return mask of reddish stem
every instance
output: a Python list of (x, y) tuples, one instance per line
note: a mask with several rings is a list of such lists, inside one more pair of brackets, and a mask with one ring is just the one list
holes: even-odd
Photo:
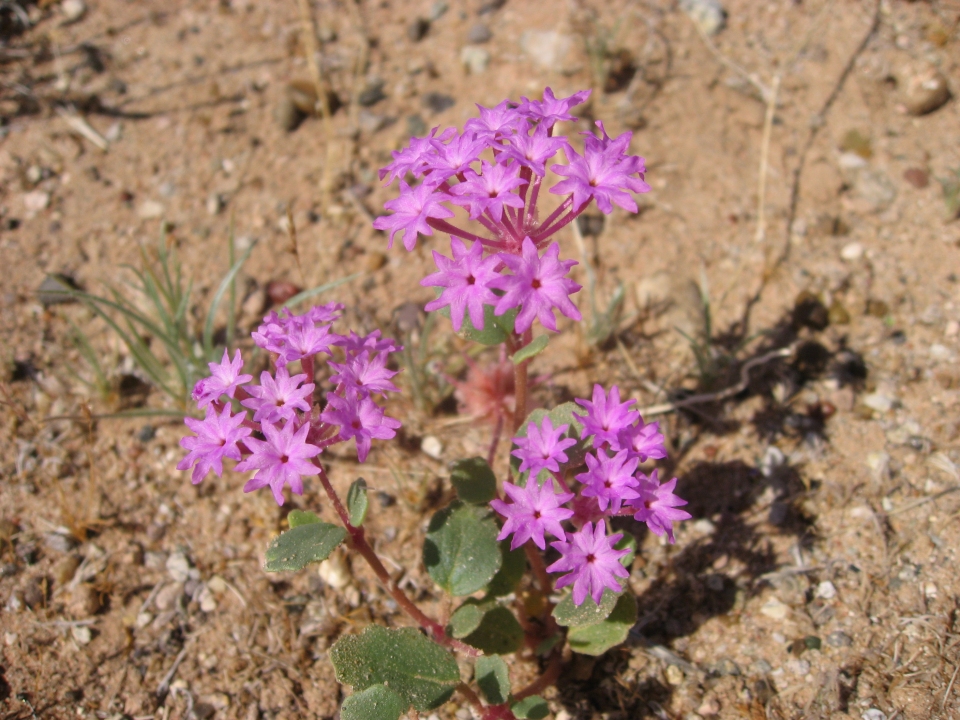
[(333, 487), (322, 465), (315, 460), (315, 463), (319, 469), (319, 478), (327, 495), (345, 528), (350, 535), (353, 546), (366, 561), (384, 587), (402, 609), (424, 629), (429, 633), (436, 642), (473, 657), (481, 655), (477, 649), (447, 635), (443, 626), (423, 613), (403, 591), (394, 583), (385, 567), (365, 538), (364, 528), (354, 526), (350, 523), (349, 514)]
[(443, 220), (435, 218), (428, 218), (427, 223), (432, 227), (442, 232), (445, 232), (453, 236), (468, 240), (481, 242), (484, 246), (491, 247), (498, 249), (503, 249), (506, 245), (502, 242), (476, 235), (463, 230)]
[[(572, 206), (572, 195), (563, 201), (540, 225), (541, 229), (547, 227)], [(544, 234), (541, 230), (531, 237), (536, 243)]]

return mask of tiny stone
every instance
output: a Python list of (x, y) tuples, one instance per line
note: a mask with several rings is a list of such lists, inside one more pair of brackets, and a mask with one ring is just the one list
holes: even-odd
[(221, 576), (215, 575), (208, 581), (207, 586), (213, 593), (220, 594), (224, 593), (227, 589), (227, 583)]
[(208, 613), (214, 611), (217, 607), (217, 602), (209, 586), (204, 586), (201, 590), (198, 597), (200, 608), (202, 611)]
[(407, 37), (413, 42), (418, 42), (424, 38), (430, 29), (430, 22), (427, 18), (418, 17), (411, 22), (407, 28)]
[(431, 92), (424, 95), (421, 102), (423, 106), (431, 111), (435, 114), (442, 112), (452, 107), (456, 104), (456, 100), (451, 96), (436, 92)]
[(411, 137), (420, 137), (425, 136), (429, 129), (424, 119), (417, 113), (406, 118), (406, 134)]
[(190, 574), (191, 566), (186, 556), (178, 552), (170, 555), (166, 562), (166, 568), (171, 578), (177, 582), (182, 583), (190, 578)]
[(477, 23), (472, 25), (467, 34), (467, 39), (469, 43), (478, 44), (486, 43), (493, 37), (493, 33), (488, 26), (482, 23)]
[(545, 70), (551, 70), (562, 68), (574, 44), (574, 40), (571, 35), (562, 34), (552, 30), (528, 30), (521, 35), (520, 42), (521, 48), (534, 64)]
[(323, 581), (332, 588), (336, 590), (342, 589), (351, 582), (351, 573), (343, 554), (339, 553), (335, 553), (319, 564), (318, 573)]
[(43, 179), (43, 169), (37, 165), (31, 165), (27, 170), (25, 174), (27, 181), (33, 185), (35, 185)]
[(761, 607), (760, 612), (764, 615), (775, 620), (781, 620), (785, 619), (790, 609), (788, 606), (773, 596)]
[(71, 628), (71, 633), (73, 638), (77, 643), (77, 644), (82, 646), (90, 643), (92, 639), (92, 633), (89, 627), (83, 626), (75, 626)]
[(209, 215), (214, 216), (219, 214), (223, 210), (225, 203), (222, 195), (215, 193), (211, 193), (208, 197), (206, 203), (206, 210)]
[(373, 113), (363, 108), (358, 115), (358, 124), (361, 131), (368, 134), (373, 134), (384, 128), (390, 123), (390, 119), (386, 116)]
[(194, 600), (198, 590), (201, 586), (201, 584), (198, 580), (190, 579), (185, 582), (183, 590), (185, 595)]
[(491, 57), (489, 52), (483, 48), (468, 45), (462, 48), (460, 55), (460, 61), (463, 66), (470, 75), (479, 75), (486, 71)]
[(711, 698), (704, 699), (696, 711), (698, 715), (707, 717), (719, 714), (720, 708), (718, 701), (714, 698), (710, 697)]
[(773, 669), (769, 662), (762, 659), (758, 659), (753, 665), (754, 671), (759, 674), (765, 674), (770, 673)]
[(149, 569), (158, 570), (164, 568), (166, 560), (166, 554), (161, 552), (146, 552), (144, 555), (144, 566)]
[(45, 546), (49, 549), (59, 553), (66, 553), (76, 547), (78, 543), (74, 537), (56, 532), (49, 533), (45, 536), (44, 541)]
[(717, 34), (725, 27), (726, 13), (719, 0), (680, 0), (680, 7), (694, 22), (705, 35), (710, 36)]
[(864, 252), (864, 248), (862, 244), (858, 242), (852, 242), (843, 247), (840, 254), (842, 259), (849, 261), (855, 261), (862, 257)]
[(803, 676), (810, 672), (810, 664), (807, 660), (791, 659), (785, 665), (786, 670), (791, 673), (799, 676)]
[(179, 582), (175, 582), (164, 586), (157, 594), (154, 600), (154, 606), (161, 611), (165, 611), (173, 609), (184, 593), (184, 584)]
[(421, 449), (425, 454), (434, 459), (439, 460), (442, 458), (443, 447), (439, 439), (434, 436), (425, 436), (421, 443)]
[(946, 323), (944, 334), (947, 337), (955, 337), (960, 335), (960, 322), (953, 320), (951, 320)]
[(862, 401), (864, 405), (880, 413), (886, 413), (893, 409), (895, 403), (894, 399), (880, 393), (871, 393), (863, 396)]
[(683, 683), (684, 677), (682, 670), (675, 665), (669, 665), (666, 669), (665, 673), (668, 684), (672, 686), (678, 686)]
[(135, 621), (135, 625), (137, 629), (141, 629), (145, 627), (151, 623), (153, 619), (153, 615), (148, 612), (140, 612), (137, 616)]
[(274, 117), (281, 129), (287, 132), (291, 132), (297, 129), (306, 116), (306, 114), (299, 110), (293, 99), (285, 95), (280, 100), (274, 111)]
[(141, 204), (137, 211), (137, 215), (142, 219), (152, 219), (161, 217), (164, 212), (164, 208), (162, 204), (156, 201), (148, 200)]
[(918, 116), (930, 113), (940, 108), (950, 99), (951, 94), (945, 77), (935, 67), (928, 67), (908, 79), (903, 100), (904, 109), (911, 115)]
[(147, 539), (152, 543), (158, 542), (164, 537), (167, 527), (164, 523), (151, 523), (146, 530)]
[(927, 599), (936, 599), (938, 592), (937, 586), (932, 582), (928, 582), (924, 584), (923, 590), (924, 594)]
[(80, 583), (75, 587), (71, 593), (68, 605), (68, 611), (73, 617), (80, 618), (85, 618), (95, 614), (99, 611), (101, 607), (100, 594), (93, 586), (87, 583)]
[(387, 264), (388, 260), (387, 256), (383, 253), (376, 251), (367, 254), (365, 260), (365, 269), (369, 272), (373, 272), (379, 270)]
[(51, 274), (46, 276), (37, 289), (37, 296), (43, 306), (48, 307), (58, 304), (75, 302), (77, 299), (68, 293), (78, 289), (76, 284), (70, 276), (59, 274)]
[(369, 107), (387, 98), (384, 92), (384, 82), (378, 78), (369, 82), (365, 88), (358, 96), (358, 103), (364, 107)]
[(110, 125), (104, 134), (105, 139), (112, 143), (119, 141), (122, 137), (123, 129), (123, 124), (118, 121)]
[(150, 442), (156, 435), (156, 428), (150, 424), (146, 424), (137, 432), (137, 440), (142, 443)]
[(835, 631), (827, 636), (826, 640), (828, 645), (835, 648), (848, 647), (852, 645), (853, 641), (851, 637), (842, 631)]
[(876, 708), (871, 708), (862, 713), (861, 720), (887, 720), (887, 715), (880, 710)]
[(45, 604), (46, 596), (41, 585), (41, 580), (37, 578), (32, 578), (27, 584), (23, 592), (23, 601), (30, 609), (35, 609)]
[(428, 15), (428, 20), (432, 23), (438, 20), (448, 11), (449, 7), (448, 3), (443, 0), (438, 0), (434, 2)]
[(82, 18), (87, 9), (84, 0), (64, 0), (60, 5), (60, 9), (67, 23), (75, 22)]
[(928, 186), (929, 182), (929, 176), (926, 170), (919, 168), (909, 168), (903, 173), (904, 180), (917, 189), (922, 189)]
[(26, 210), (31, 213), (35, 213), (44, 210), (49, 206), (50, 200), (50, 193), (40, 190), (37, 190), (27, 193), (23, 197), (23, 203)]
[(18, 637), (16, 633), (12, 632), (4, 632), (4, 641), (5, 645), (9, 647), (16, 643)]
[(691, 528), (697, 533), (705, 535), (711, 535), (716, 532), (716, 527), (713, 522), (706, 518), (700, 518), (691, 525)]
[(6, 577), (10, 577), (15, 576), (18, 570), (18, 566), (14, 563), (4, 563), (0, 568), (0, 578)]
[(837, 593), (836, 588), (832, 582), (828, 581), (824, 581), (819, 583), (816, 590), (816, 597), (827, 600), (833, 599)]

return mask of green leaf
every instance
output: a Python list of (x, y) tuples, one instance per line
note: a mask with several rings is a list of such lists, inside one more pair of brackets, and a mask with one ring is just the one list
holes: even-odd
[(449, 698), (460, 681), (459, 669), (455, 657), (414, 628), (389, 629), (371, 624), (359, 635), (341, 637), (329, 651), (338, 682), (353, 686), (355, 691), (361, 691), (376, 685), (387, 686), (418, 711), (425, 711), (438, 707)]
[(637, 548), (637, 541), (635, 536), (628, 532), (624, 532), (622, 537), (612, 546), (617, 550), (622, 550), (627, 549), (628, 553), (620, 558), (620, 563), (629, 570), (636, 556)]
[(300, 526), (317, 523), (321, 522), (320, 518), (312, 512), (297, 510), (292, 510), (287, 517), (287, 520), (290, 528), (293, 529)]
[(570, 628), (568, 635), (568, 641), (572, 650), (584, 654), (597, 656), (609, 649), (625, 641), (630, 629), (636, 621), (637, 605), (634, 596), (629, 591), (621, 594), (611, 614), (603, 621), (595, 624)]
[[(515, 320), (520, 308), (511, 309), (500, 316), (494, 316), (494, 307), (490, 305), (484, 305), (484, 330), (477, 330), (470, 320), (469, 314), (465, 314), (461, 328), (457, 334), (465, 339), (485, 345), (498, 345), (506, 341), (508, 335), (513, 333)], [(450, 315), (450, 309), (448, 305), (438, 310), (440, 314), (449, 319)], [(437, 288), (435, 291), (438, 297), (441, 291)]]
[(480, 456), (466, 459), (459, 460), (453, 463), (451, 473), (451, 481), (460, 499), (467, 503), (480, 504), (485, 504), (496, 497), (496, 477), (486, 460)]
[(506, 702), (510, 694), (510, 683), (508, 669), (503, 659), (498, 655), (491, 655), (478, 658), (475, 667), (475, 679), (483, 695), (489, 703), (497, 705)]
[(423, 549), (423, 561), (432, 579), (449, 593), (455, 596), (470, 595), (487, 585), (501, 567), (502, 558), (497, 541), (498, 528), (492, 517), (492, 513), (487, 507), (470, 505), (457, 501), (434, 514), (428, 527)]
[[(229, 270), (222, 280), (214, 296), (209, 308), (203, 332), (203, 345), (207, 356), (213, 356), (213, 335), (215, 316), (223, 296), (231, 286), (235, 277), (249, 257), (257, 243), (253, 241)], [(230, 313), (235, 312), (232, 307)]]
[(512, 362), (517, 365), (536, 356), (544, 351), (548, 345), (549, 339), (549, 335), (540, 335), (532, 340), (529, 344), (519, 349), (511, 358)]
[(283, 533), (272, 541), (266, 552), (265, 571), (270, 572), (300, 570), (308, 564), (324, 560), (345, 538), (346, 532), (345, 528), (322, 522), (309, 522)]
[(526, 554), (522, 547), (510, 551), (510, 539), (500, 542), (500, 550), (502, 558), (502, 565), (487, 587), (487, 594), (492, 597), (500, 597), (514, 592), (526, 569)]
[[(574, 412), (585, 414), (584, 409), (573, 402), (569, 402), (560, 405), (548, 411), (539, 408), (532, 411), (523, 422), (517, 433), (517, 437), (526, 437), (528, 425), (533, 422), (537, 427), (542, 427), (542, 421), (545, 416), (549, 417), (554, 428), (564, 425), (570, 426), (561, 439), (572, 438), (577, 441), (576, 445), (568, 448), (564, 451), (568, 458), (568, 462), (562, 465), (561, 469), (568, 467), (572, 469), (581, 465), (587, 452), (592, 446), (592, 439), (580, 440), (583, 429), (582, 423), (573, 416)], [(510, 461), (515, 473), (519, 474), (520, 460), (511, 454)], [(546, 472), (542, 472), (538, 477), (538, 482), (542, 482), (545, 478), (551, 476)], [(516, 449), (518, 445), (514, 444), (512, 449)]]
[(564, 639), (562, 634), (558, 632), (543, 640), (534, 650), (534, 654), (540, 657), (545, 657), (550, 654), (554, 647)]
[(605, 588), (599, 605), (588, 595), (579, 607), (574, 604), (572, 594), (567, 594), (553, 610), (553, 615), (559, 625), (570, 627), (576, 627), (600, 623), (612, 613), (617, 603), (620, 594)]
[(521, 647), (524, 637), (523, 629), (511, 611), (494, 600), (479, 601), (474, 599), (469, 599), (451, 616), (448, 629), (451, 635), (488, 654), (505, 654), (515, 652)]
[(340, 716), (341, 720), (397, 720), (410, 707), (400, 695), (383, 685), (374, 685), (345, 699), (341, 707)]
[(549, 707), (546, 702), (542, 697), (534, 695), (526, 698), (514, 704), (511, 708), (513, 713), (518, 720), (541, 720), (549, 714)]
[(367, 493), (367, 486), (366, 481), (362, 478), (357, 478), (351, 485), (348, 491), (347, 498), (347, 502), (350, 524), (356, 527), (362, 526), (368, 510), (369, 504)]

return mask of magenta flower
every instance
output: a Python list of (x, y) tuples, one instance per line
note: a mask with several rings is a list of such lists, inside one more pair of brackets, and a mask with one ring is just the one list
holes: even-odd
[(362, 397), (355, 393), (348, 393), (345, 397), (331, 393), (327, 394), (328, 406), (320, 416), (320, 420), (340, 427), (339, 438), (343, 441), (355, 439), (359, 462), (365, 462), (371, 447), (371, 439), (389, 439), (395, 436), (395, 431), (402, 424), (395, 419), (385, 415), (383, 410), (368, 397)]
[(571, 149), (566, 150), (571, 162), (567, 165), (555, 164), (551, 168), (555, 173), (569, 178), (554, 185), (549, 191), (554, 194), (563, 195), (572, 194), (573, 207), (578, 210), (592, 199), (596, 200), (599, 209), (606, 214), (612, 213), (612, 203), (632, 212), (638, 212), (636, 203), (628, 191), (639, 193), (649, 192), (650, 188), (641, 177), (633, 177), (643, 173), (644, 167), (641, 157), (626, 156), (624, 152), (633, 134), (628, 132), (611, 141), (603, 130), (603, 138), (599, 139), (588, 133), (583, 156)]
[(499, 299), (494, 312), (498, 316), (515, 307), (522, 307), (515, 321), (516, 332), (522, 333), (529, 329), (535, 317), (545, 327), (556, 332), (557, 326), (553, 310), (557, 309), (565, 316), (576, 321), (582, 320), (580, 312), (570, 300), (569, 295), (580, 290), (581, 286), (566, 277), (567, 271), (578, 262), (571, 260), (558, 261), (559, 245), (552, 242), (542, 257), (538, 256), (535, 244), (528, 237), (523, 240), (521, 257), (502, 253), (498, 255), (502, 262), (513, 271), (513, 275), (501, 276), (491, 283), (491, 287), (504, 290), (505, 294)]
[[(344, 307), (342, 303), (332, 302), (325, 305), (319, 305), (311, 307), (303, 316), (310, 321), (317, 323), (331, 323), (339, 318)], [(290, 313), (289, 309), (285, 309), (287, 313)]]
[(320, 448), (306, 442), (306, 437), (310, 427), (309, 423), (305, 423), (294, 433), (294, 428), (297, 423), (293, 420), (288, 420), (281, 431), (268, 421), (261, 424), (261, 428), (266, 440), (262, 441), (249, 437), (244, 442), (253, 454), (237, 465), (235, 469), (241, 471), (257, 470), (256, 474), (243, 487), (244, 492), (250, 492), (269, 485), (278, 505), (284, 505), (283, 489), (284, 485), (289, 485), (292, 492), (299, 495), (303, 494), (302, 476), (319, 474), (319, 468), (309, 460), (321, 452)]
[(409, 146), (401, 150), (392, 152), (393, 162), (378, 171), (381, 180), (387, 178), (385, 185), (390, 185), (396, 177), (402, 179), (408, 172), (418, 177), (422, 175), (429, 162), (438, 152), (438, 147), (456, 133), (456, 128), (448, 128), (439, 137), (435, 137), (439, 126), (433, 128), (428, 136), (424, 138), (412, 138)]
[(568, 536), (569, 542), (565, 541), (552, 542), (551, 546), (560, 552), (563, 557), (546, 568), (548, 572), (569, 572), (556, 582), (557, 589), (573, 584), (573, 602), (578, 607), (589, 594), (598, 605), (601, 601), (604, 589), (608, 588), (615, 592), (620, 592), (622, 588), (616, 577), (625, 578), (630, 575), (620, 562), (620, 558), (629, 553), (628, 549), (617, 550), (612, 547), (622, 537), (622, 533), (617, 533), (607, 538), (605, 533), (605, 521), (599, 520), (594, 528), (591, 522), (586, 523), (581, 530)]
[(469, 206), (471, 219), (476, 219), (488, 212), (495, 222), (501, 222), (504, 206), (523, 208), (524, 202), (513, 190), (528, 182), (519, 177), (520, 166), (516, 164), (509, 165), (497, 163), (492, 165), (483, 160), (479, 174), (470, 169), (465, 171), (465, 181), (451, 188), (452, 202), (461, 205)]
[(519, 472), (529, 472), (529, 476), (535, 484), (535, 479), (541, 470), (545, 469), (559, 473), (559, 463), (566, 463), (569, 459), (564, 450), (575, 445), (577, 441), (571, 438), (560, 439), (569, 428), (568, 424), (561, 425), (558, 429), (554, 429), (550, 418), (545, 416), (539, 429), (534, 422), (527, 424), (527, 437), (515, 437), (514, 442), (519, 448), (510, 453), (521, 460)]
[(588, 411), (585, 416), (573, 415), (584, 424), (582, 437), (594, 436), (593, 448), (601, 448), (607, 442), (612, 450), (617, 451), (621, 449), (618, 434), (639, 419), (639, 412), (628, 409), (636, 402), (632, 399), (621, 404), (618, 386), (613, 385), (608, 397), (599, 384), (595, 384), (593, 392), (592, 402), (576, 398), (576, 402)]
[(451, 238), (452, 260), (435, 251), (433, 255), (438, 271), (425, 277), (420, 284), (424, 286), (444, 288), (439, 297), (426, 305), (425, 310), (429, 312), (449, 306), (451, 319), (455, 332), (461, 329), (465, 312), (469, 312), (470, 321), (477, 330), (484, 330), (484, 304), (495, 305), (499, 299), (490, 288), (490, 283), (499, 276), (496, 270), (501, 261), (495, 256), (482, 259), (483, 248), (481, 243), (475, 241), (468, 251), (463, 242), (456, 238)]
[(251, 397), (241, 401), (241, 405), (254, 411), (253, 422), (277, 423), (283, 420), (293, 420), (297, 418), (296, 411), (310, 412), (310, 401), (315, 387), (313, 383), (302, 384), (307, 378), (307, 374), (299, 374), (291, 377), (285, 366), (278, 366), (275, 379), (267, 370), (261, 373), (259, 386), (250, 386), (247, 390)]
[(276, 362), (278, 366), (323, 352), (328, 354), (337, 337), (331, 330), (329, 325), (316, 326), (305, 317), (298, 317), (296, 322), (288, 323), (287, 332), (281, 343), (281, 349)]
[(557, 492), (554, 488), (554, 481), (550, 478), (540, 488), (532, 475), (524, 489), (510, 483), (504, 483), (504, 491), (513, 502), (509, 504), (497, 499), (489, 502), (495, 511), (507, 518), (497, 539), (502, 540), (512, 535), (511, 550), (516, 549), (531, 539), (541, 550), (545, 549), (545, 531), (558, 538), (565, 538), (565, 532), (560, 523), (573, 515), (572, 511), (561, 506), (575, 496), (571, 493)]
[(476, 133), (466, 132), (455, 138), (448, 145), (438, 145), (436, 154), (428, 156), (426, 160), (426, 165), (431, 171), (431, 180), (434, 180), (434, 173), (438, 180), (461, 174), (470, 169), (471, 164), (479, 160), (481, 153), (487, 148), (487, 142), (477, 137)]
[(591, 93), (591, 90), (582, 90), (567, 98), (556, 98), (551, 88), (545, 87), (542, 101), (531, 101), (525, 97), (521, 97), (522, 102), (517, 109), (518, 113), (531, 119), (539, 121), (549, 129), (558, 121), (574, 121), (578, 119), (568, 113), (571, 108), (586, 101)]
[(639, 497), (629, 503), (638, 510), (634, 516), (637, 521), (646, 523), (651, 532), (659, 536), (666, 535), (670, 543), (675, 543), (675, 538), (672, 523), (688, 519), (692, 517), (689, 513), (677, 508), (688, 503), (673, 493), (677, 481), (676, 477), (661, 486), (658, 477), (658, 471), (654, 470), (650, 476), (639, 474), (638, 479), (640, 480)]
[(219, 415), (212, 406), (207, 408), (205, 417), (202, 421), (191, 417), (184, 418), (185, 423), (196, 435), (182, 438), (179, 444), (189, 452), (177, 465), (177, 470), (186, 470), (193, 467), (192, 484), (199, 484), (212, 469), (221, 478), (223, 470), (222, 463), (224, 457), (240, 461), (241, 455), (238, 442), (251, 435), (251, 429), (241, 426), (246, 418), (246, 413), (231, 414), (231, 406), (227, 402)]
[(345, 364), (329, 363), (330, 367), (337, 370), (337, 374), (331, 376), (330, 380), (335, 383), (340, 384), (349, 391), (354, 391), (362, 396), (377, 393), (384, 395), (388, 392), (400, 392), (395, 384), (389, 380), (399, 372), (385, 368), (389, 353), (383, 352), (371, 356), (367, 349), (355, 356), (349, 358)]
[(252, 375), (241, 374), (243, 363), (239, 349), (235, 352), (234, 359), (230, 361), (228, 352), (225, 348), (221, 363), (207, 363), (212, 375), (197, 382), (192, 392), (192, 396), (199, 408), (204, 408), (212, 402), (217, 400), (224, 394), (233, 398), (238, 387), (252, 380)]
[(531, 135), (524, 133), (518, 133), (507, 137), (507, 143), (498, 161), (502, 163), (507, 159), (512, 159), (522, 166), (529, 167), (537, 176), (546, 176), (545, 162), (554, 156), (559, 150), (567, 147), (567, 142), (565, 138), (555, 138), (548, 135), (546, 126), (541, 124), (534, 131)]
[(523, 117), (512, 107), (509, 100), (505, 100), (492, 109), (477, 105), (480, 114), (480, 118), (471, 118), (464, 124), (464, 130), (475, 132), (478, 136), (491, 141), (517, 132), (524, 128), (526, 123)]
[(427, 221), (431, 218), (442, 219), (454, 217), (453, 211), (441, 204), (450, 197), (437, 189), (437, 184), (428, 179), (413, 189), (401, 180), (399, 198), (385, 202), (385, 208), (394, 211), (393, 215), (377, 217), (373, 224), (374, 228), (384, 231), (390, 230), (388, 247), (392, 247), (394, 236), (400, 231), (404, 246), (408, 251), (412, 251), (417, 242), (418, 234), (432, 235), (433, 231)]
[(649, 459), (661, 459), (667, 457), (664, 436), (659, 430), (659, 422), (654, 422), (645, 425), (641, 416), (638, 424), (629, 426), (619, 432), (618, 437), (619, 446), (625, 449), (632, 455), (638, 457), (640, 462), (645, 462)]
[(363, 337), (351, 330), (348, 336), (339, 336), (333, 344), (341, 346), (347, 355), (357, 355), (365, 350), (373, 353), (390, 352), (398, 352), (403, 350), (403, 346), (399, 345), (391, 338), (380, 338), (381, 330), (375, 330)]
[(591, 453), (586, 455), (585, 460), (588, 468), (587, 472), (576, 475), (575, 478), (586, 486), (581, 492), (584, 497), (595, 497), (601, 510), (610, 514), (618, 514), (623, 503), (639, 497), (636, 489), (640, 483), (634, 476), (638, 463), (638, 458), (628, 456), (627, 450), (622, 450), (612, 457), (607, 456), (602, 450), (597, 456)]

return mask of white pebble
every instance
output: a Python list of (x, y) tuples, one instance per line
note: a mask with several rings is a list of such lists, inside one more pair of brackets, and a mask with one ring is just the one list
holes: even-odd
[(854, 261), (860, 259), (864, 253), (864, 248), (862, 244), (858, 242), (852, 242), (843, 247), (841, 251), (841, 258), (847, 261)]
[(168, 574), (174, 581), (182, 583), (190, 579), (191, 564), (184, 554), (178, 552), (170, 555), (165, 564)]
[(828, 600), (833, 599), (837, 593), (836, 589), (833, 583), (829, 581), (824, 581), (819, 583), (816, 590), (816, 597), (821, 599)]
[(775, 620), (781, 620), (785, 619), (790, 610), (788, 606), (775, 597), (770, 599), (761, 607), (760, 612), (764, 615)]
[(84, 0), (64, 0), (60, 5), (60, 9), (67, 23), (76, 21), (83, 17), (87, 9)]
[(148, 200), (141, 204), (137, 211), (138, 216), (142, 219), (149, 219), (158, 218), (164, 214), (164, 208), (162, 204), (156, 201)]
[(442, 458), (443, 447), (439, 439), (434, 436), (430, 435), (424, 437), (421, 443), (421, 449), (425, 454), (434, 459), (438, 460)]
[(92, 639), (92, 633), (89, 627), (83, 626), (75, 626), (71, 628), (71, 633), (77, 644), (82, 646), (90, 643)]

